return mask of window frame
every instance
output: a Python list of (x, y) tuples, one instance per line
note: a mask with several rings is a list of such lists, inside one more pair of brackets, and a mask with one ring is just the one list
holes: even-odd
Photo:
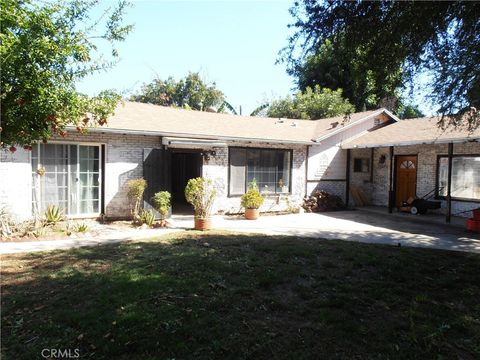
[[(240, 149), (248, 151), (252, 150), (263, 151), (261, 150), (278, 151), (286, 152), (290, 153), (289, 170), (289, 175), (290, 179), (288, 187), (288, 192), (277, 192), (276, 187), (275, 188), (275, 193), (262, 193), (262, 196), (267, 197), (271, 196), (288, 195), (292, 195), (292, 184), (293, 176), (292, 178), (293, 170), (293, 149), (275, 148), (252, 147), (232, 146), (228, 148), (228, 181), (227, 185), (228, 189), (228, 196), (233, 198), (240, 197), (247, 191), (248, 187), (248, 163), (245, 164), (245, 182), (244, 193), (240, 194), (232, 194), (230, 185), (231, 181), (231, 151), (235, 149)], [(277, 173), (278, 176), (278, 170)]]
[[(77, 213), (70, 213), (68, 212), (70, 204), (69, 195), (67, 202), (67, 208), (64, 215), (70, 219), (99, 217), (104, 211), (104, 195), (105, 177), (106, 173), (104, 169), (106, 156), (106, 143), (88, 142), (64, 141), (53, 140), (48, 142), (46, 145), (53, 145), (76, 146), (77, 150), (77, 169), (79, 169), (80, 163), (80, 146), (98, 147), (98, 163), (99, 167), (98, 174), (98, 191), (99, 211), (97, 212), (82, 213), (78, 211)], [(37, 147), (37, 169), (34, 169), (32, 158), (32, 152), (30, 152), (29, 161), (30, 159), (30, 166), (32, 170), (32, 176), (40, 177), (41, 176), (35, 173), (41, 164), (41, 142), (38, 142), (33, 145)], [(31, 187), (32, 195), (35, 190), (36, 198), (38, 198), (41, 205), (43, 199), (41, 195), (40, 188), (34, 189), (33, 181)], [(71, 184), (70, 183), (70, 167), (68, 164), (67, 173), (67, 190)], [(81, 194), (78, 182), (75, 186), (77, 190), (77, 195)], [(33, 215), (34, 202), (33, 195), (32, 198), (32, 213)], [(77, 205), (77, 211), (80, 207), (80, 201)]]
[[(438, 153), (436, 162), (435, 185), (435, 199), (440, 200), (446, 200), (447, 196), (440, 195), (439, 192), (439, 184), (440, 166), (440, 162), (441, 158), (447, 158), (448, 160), (448, 154), (439, 154)], [(480, 203), (480, 199), (471, 198), (467, 198), (457, 197), (451, 196), (451, 199), (456, 201), (463, 202)], [(461, 157), (480, 157), (480, 154), (472, 154), (468, 153), (470, 154), (456, 154), (452, 155), (452, 158)]]
[[(353, 173), (362, 174), (369, 174), (370, 172), (371, 163), (370, 158), (364, 157), (354, 157), (353, 160)], [(367, 166), (367, 170), (366, 171), (362, 171), (362, 163), (360, 163), (360, 171), (356, 171), (355, 168), (355, 161), (359, 161), (366, 161)]]

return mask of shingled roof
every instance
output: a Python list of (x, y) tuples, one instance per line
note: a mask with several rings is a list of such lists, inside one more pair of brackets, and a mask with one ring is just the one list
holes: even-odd
[(135, 102), (125, 102), (118, 105), (113, 116), (108, 119), (107, 125), (91, 130), (95, 131), (131, 133), (165, 136), (174, 136), (210, 139), (225, 139), (270, 142), (292, 143), (313, 144), (315, 140), (340, 131), (352, 124), (387, 111), (383, 109), (352, 114), (348, 117), (341, 116), (316, 120), (301, 120), (239, 116), (229, 114), (195, 111)]
[(363, 135), (342, 144), (342, 148), (348, 149), (355, 148), (363, 148), (425, 144), (455, 143), (460, 142), (476, 141), (480, 140), (480, 127), (473, 131), (469, 131), (461, 127), (454, 127), (450, 126), (443, 129), (439, 126), (440, 117), (427, 117), (425, 118), (419, 118), (403, 120), (381, 128), (379, 129), (367, 132)]

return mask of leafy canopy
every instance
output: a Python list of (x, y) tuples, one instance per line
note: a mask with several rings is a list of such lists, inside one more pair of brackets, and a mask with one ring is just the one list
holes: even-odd
[(366, 51), (362, 45), (353, 52), (346, 48), (344, 39), (341, 35), (338, 41), (333, 42), (328, 39), (312, 54), (307, 56), (303, 61), (293, 63), (288, 72), (297, 78), (297, 83), (300, 90), (319, 85), (333, 90), (342, 89), (344, 97), (348, 99), (355, 107), (356, 111), (375, 109), (384, 105), (387, 98), (398, 98), (397, 90), (402, 84), (401, 62), (396, 63), (395, 68), (386, 67), (383, 63), (373, 67), (366, 60)]
[[(103, 125), (112, 112), (121, 96), (112, 91), (103, 91), (93, 98), (75, 91), (75, 83), (86, 76), (111, 67), (118, 55), (115, 45), (123, 40), (132, 29), (132, 25), (122, 26), (123, 16), (129, 3), (123, 0), (117, 3), (115, 7), (107, 9), (101, 19), (90, 20), (90, 12), (97, 5), (96, 1), (79, 0), (65, 1), (0, 0), (0, 20), (2, 27), (0, 42), (1, 88), (0, 92), (1, 110), (1, 147), (11, 146), (11, 151), (15, 151), (14, 144), (19, 144), (28, 149), (35, 141), (42, 140), (46, 141), (55, 134), (66, 135), (66, 125), (77, 125), (77, 130), (84, 131), (88, 126)], [(103, 41), (108, 43), (113, 51), (110, 58), (105, 60), (97, 51), (98, 44)]]
[(272, 117), (298, 119), (317, 119), (331, 117), (343, 114), (348, 114), (354, 112), (354, 107), (347, 100), (343, 98), (341, 89), (335, 90), (326, 89), (317, 85), (313, 89), (308, 86), (304, 92), (300, 91), (293, 97), (289, 96), (282, 99), (273, 100), (267, 111), (267, 116)]
[(215, 83), (209, 84), (202, 80), (198, 72), (190, 72), (185, 78), (177, 81), (172, 77), (167, 78), (166, 80), (156, 79), (149, 83), (142, 86), (140, 93), (132, 96), (130, 100), (140, 102), (166, 106), (178, 107), (202, 111), (210, 110), (212, 108), (219, 108), (225, 102), (224, 94), (217, 88)]
[(304, 0), (296, 2), (290, 10), (295, 20), (292, 26), (297, 30), (289, 40), (289, 45), (281, 52), (281, 59), (290, 63), (293, 68), (301, 63), (305, 57), (314, 54), (328, 39), (338, 48), (340, 41), (344, 42), (343, 49), (348, 52), (347, 59), (352, 59), (364, 68), (373, 70), (373, 74), (381, 74), (382, 69), (393, 71), (395, 75), (400, 61), (403, 79), (411, 84), (415, 76), (421, 71), (426, 71), (432, 74), (430, 97), (432, 103), (439, 106), (439, 111), (442, 115), (457, 114), (452, 118), (455, 124), (464, 121), (471, 128), (479, 123), (480, 88), (480, 3), (463, 1), (449, 2), (393, 1), (372, 2), (364, 1), (326, 1)]

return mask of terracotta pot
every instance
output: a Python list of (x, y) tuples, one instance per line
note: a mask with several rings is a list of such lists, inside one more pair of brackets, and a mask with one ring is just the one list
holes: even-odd
[(249, 220), (254, 220), (258, 219), (260, 213), (259, 209), (245, 209), (245, 218)]
[(199, 218), (195, 217), (194, 220), (194, 226), (195, 230), (202, 230), (202, 231), (211, 229), (212, 225), (212, 221), (210, 217), (208, 218)]

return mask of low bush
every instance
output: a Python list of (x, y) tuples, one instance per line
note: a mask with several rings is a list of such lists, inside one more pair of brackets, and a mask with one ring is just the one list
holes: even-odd
[(167, 191), (162, 191), (154, 194), (153, 198), (152, 196), (152, 200), (155, 210), (156, 210), (160, 213), (162, 221), (163, 220), (164, 220), (169, 211), (171, 204), (171, 194)]
[(56, 225), (56, 224), (64, 219), (64, 216), (62, 210), (57, 206), (51, 204), (47, 206), (47, 208), (44, 213), (44, 221), (46, 225)]
[(147, 187), (147, 183), (145, 179), (141, 178), (136, 179), (132, 179), (128, 181), (126, 185), (127, 187), (127, 196), (131, 203), (132, 209), (132, 219), (134, 223), (140, 222), (140, 211), (144, 192)]
[(241, 206), (245, 208), (246, 209), (258, 209), (263, 204), (264, 200), (264, 199), (259, 190), (255, 180), (253, 180), (249, 185), (249, 187), (247, 191), (241, 198)]
[(150, 227), (154, 224), (155, 220), (155, 216), (152, 210), (146, 210), (148, 211), (143, 210), (140, 214), (140, 223), (148, 225)]

